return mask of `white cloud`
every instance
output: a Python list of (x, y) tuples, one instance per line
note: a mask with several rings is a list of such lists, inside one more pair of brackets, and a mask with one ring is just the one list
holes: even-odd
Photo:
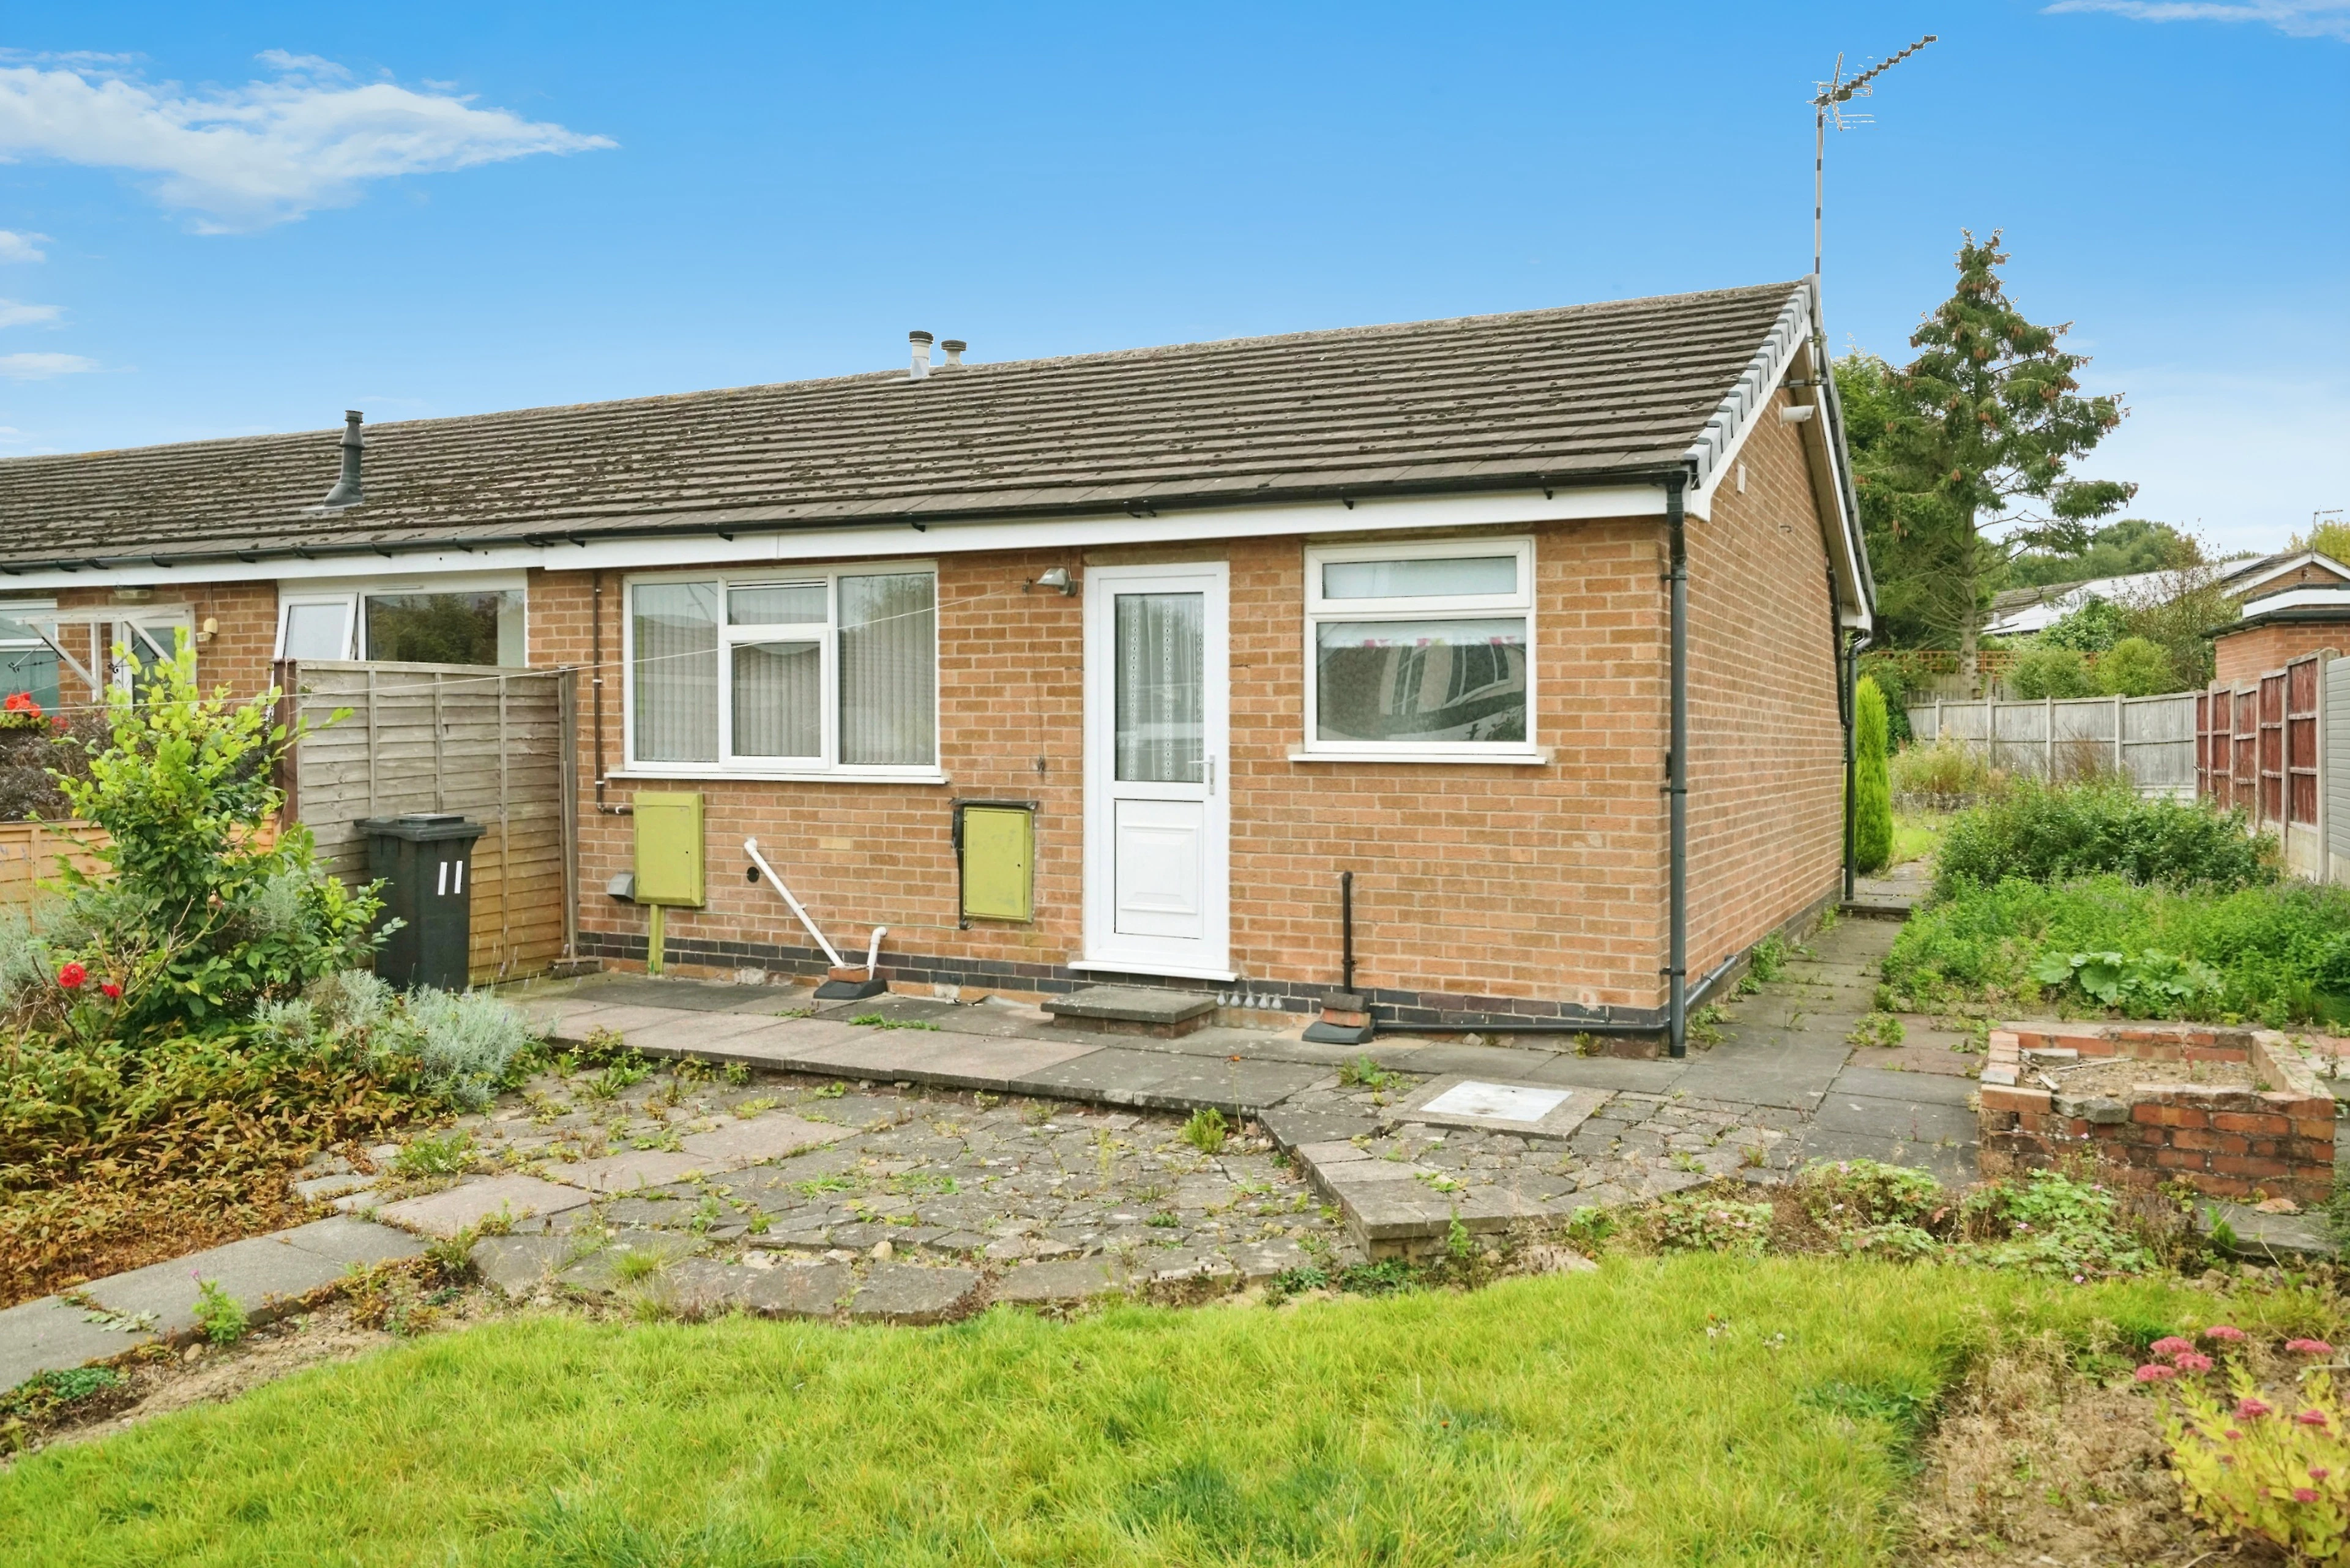
[(20, 352), (0, 356), (0, 378), (15, 380), (36, 380), (51, 379), (58, 376), (96, 371), (99, 368), (97, 361), (77, 355), (59, 353)]
[(2350, 0), (2058, 0), (2043, 8), (2045, 14), (2098, 12), (2150, 22), (2202, 21), (2265, 23), (2291, 36), (2350, 40)]
[(358, 84), (332, 62), (272, 51), (262, 58), (278, 72), (276, 79), (194, 94), (172, 84), (151, 84), (108, 61), (51, 59), (0, 68), (0, 159), (41, 159), (134, 171), (164, 204), (191, 213), (192, 227), (213, 233), (253, 230), (358, 200), (369, 182), (402, 175), (449, 171), (540, 153), (566, 153), (616, 145), (607, 138), (580, 134), (442, 91), (418, 92), (388, 81)]
[(62, 307), (57, 306), (28, 304), (0, 298), (0, 327), (54, 322), (62, 313)]
[(30, 263), (45, 260), (45, 254), (37, 247), (49, 237), (37, 234), (0, 230), (0, 263)]

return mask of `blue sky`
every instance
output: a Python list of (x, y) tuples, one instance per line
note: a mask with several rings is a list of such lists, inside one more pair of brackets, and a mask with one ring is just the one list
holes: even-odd
[(1942, 40), (1886, 78), (1869, 125), (1831, 141), (1826, 274), (1831, 338), (1902, 358), (1914, 319), (1946, 293), (1960, 228), (2006, 230), (2011, 294), (2037, 320), (2074, 320), (2093, 389), (2125, 392), (2135, 413), (2093, 468), (2144, 485), (2134, 513), (2185, 524), (2226, 547), (2275, 547), (2316, 510), (2350, 504), (2350, 0), (2074, 0), (2057, 5), (962, 6), (9, 4), (0, 22), (0, 454), (79, 450), (330, 425), (348, 405), (379, 421), (827, 375), (901, 364), (909, 327), (966, 337), (979, 360), (1529, 307), (1795, 277), (1810, 267), (1811, 87), (1837, 53), (1881, 57), (1929, 30)]

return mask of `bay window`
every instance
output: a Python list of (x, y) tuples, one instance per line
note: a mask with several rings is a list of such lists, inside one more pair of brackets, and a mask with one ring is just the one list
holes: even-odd
[(822, 772), (930, 777), (936, 769), (936, 589), (933, 571), (894, 566), (872, 570), (797, 571), (634, 581), (628, 587), (628, 763), (638, 772), (679, 769), (753, 774)]
[(1533, 546), (1531, 541), (1475, 539), (1306, 549), (1306, 727), (1300, 760), (1541, 760), (1532, 730)]

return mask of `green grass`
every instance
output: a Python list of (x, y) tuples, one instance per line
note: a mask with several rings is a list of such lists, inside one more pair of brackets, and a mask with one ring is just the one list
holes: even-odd
[(1888, 865), (1895, 866), (1930, 857), (1936, 852), (1956, 814), (1911, 811), (1897, 809), (1894, 814), (1893, 848)]
[(2190, 1297), (2156, 1285), (2045, 1286), (2009, 1274), (1852, 1262), (1685, 1257), (1610, 1260), (1599, 1273), (1505, 1282), (1471, 1294), (1419, 1292), (1311, 1303), (1292, 1312), (1123, 1308), (1066, 1323), (997, 1312), (948, 1329), (899, 1331), (754, 1322), (625, 1326), (546, 1316), (422, 1339), (78, 1447), (34, 1454), (0, 1479), (0, 1538), (8, 1562), (52, 1563), (813, 1564), (1534, 1563), (1866, 1563), (1895, 1547), (1918, 1420), (1999, 1318), (2083, 1334), (2100, 1317), (2139, 1342), (2192, 1319)]

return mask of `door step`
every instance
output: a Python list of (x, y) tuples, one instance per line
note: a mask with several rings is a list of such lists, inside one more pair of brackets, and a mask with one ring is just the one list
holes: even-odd
[(1218, 1007), (1214, 998), (1198, 993), (1149, 987), (1088, 986), (1068, 994), (1048, 998), (1041, 1004), (1056, 1023), (1100, 1032), (1135, 1033), (1170, 1039), (1186, 1034), (1210, 1023)]

